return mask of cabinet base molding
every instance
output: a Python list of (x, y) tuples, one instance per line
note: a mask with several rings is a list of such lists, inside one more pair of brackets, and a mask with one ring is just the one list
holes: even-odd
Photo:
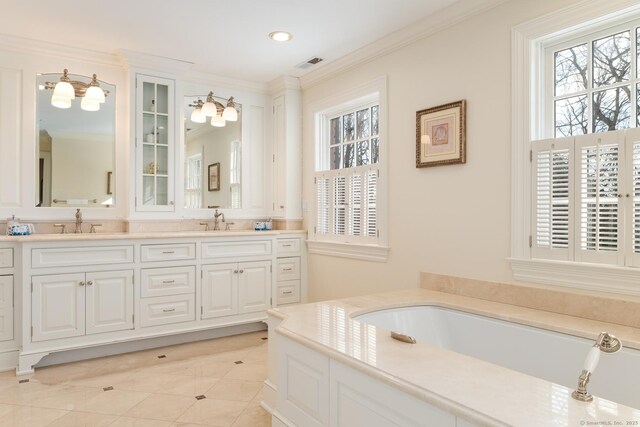
[[(174, 345), (254, 332), (268, 329), (263, 321), (250, 323), (176, 334), (109, 344), (100, 345), (84, 348), (55, 352), (47, 352), (18, 355), (18, 367), (15, 375), (33, 374), (35, 366), (40, 367), (96, 358)], [(0, 371), (3, 366), (0, 353)], [(7, 370), (16, 366), (14, 357), (13, 364)]]

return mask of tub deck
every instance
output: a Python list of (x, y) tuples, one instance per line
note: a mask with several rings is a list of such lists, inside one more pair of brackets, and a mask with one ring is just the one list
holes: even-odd
[[(589, 422), (620, 422), (627, 425), (640, 420), (640, 410), (596, 396), (591, 403), (579, 402), (571, 398), (571, 388), (433, 345), (422, 343), (411, 345), (392, 340), (387, 330), (352, 319), (352, 317), (386, 308), (428, 305), (457, 310), (584, 338), (590, 343), (602, 330), (612, 332), (620, 338), (627, 348), (640, 349), (640, 329), (461, 296), (422, 289), (414, 289), (270, 310), (270, 314), (283, 319), (275, 332), (396, 388), (428, 403), (479, 425), (541, 426), (545, 425), (574, 426)], [(584, 355), (569, 370), (577, 379)]]

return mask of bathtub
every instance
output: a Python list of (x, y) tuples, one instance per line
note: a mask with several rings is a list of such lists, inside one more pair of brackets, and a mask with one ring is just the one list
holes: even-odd
[[(586, 355), (597, 337), (588, 339), (445, 308), (433, 306), (413, 306), (402, 308), (384, 309), (355, 316), (354, 320), (414, 337), (418, 342), (436, 346), (479, 359), (571, 388), (575, 388)], [(640, 350), (623, 347), (619, 352), (612, 354), (602, 353), (599, 364), (590, 380), (588, 388), (593, 395), (635, 408), (640, 408)], [(606, 332), (617, 334), (614, 328)]]

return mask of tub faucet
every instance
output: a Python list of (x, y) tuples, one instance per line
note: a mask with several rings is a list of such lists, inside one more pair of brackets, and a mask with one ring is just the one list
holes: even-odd
[(587, 391), (587, 384), (598, 363), (600, 356), (600, 352), (609, 353), (614, 353), (620, 350), (622, 346), (621, 341), (613, 335), (606, 332), (602, 332), (589, 352), (585, 360), (583, 369), (580, 375), (577, 389), (573, 391), (572, 396), (576, 400), (588, 402), (593, 400), (593, 396)]
[(82, 233), (82, 223), (83, 223), (81, 210), (79, 208), (76, 210), (75, 219), (76, 217), (75, 226), (75, 233)]

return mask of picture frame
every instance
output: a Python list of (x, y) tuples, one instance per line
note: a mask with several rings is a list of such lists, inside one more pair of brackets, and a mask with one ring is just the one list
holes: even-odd
[(220, 191), (220, 162), (208, 165), (208, 191)]
[(454, 164), (466, 164), (466, 99), (422, 110), (416, 112), (416, 167), (420, 168)]

